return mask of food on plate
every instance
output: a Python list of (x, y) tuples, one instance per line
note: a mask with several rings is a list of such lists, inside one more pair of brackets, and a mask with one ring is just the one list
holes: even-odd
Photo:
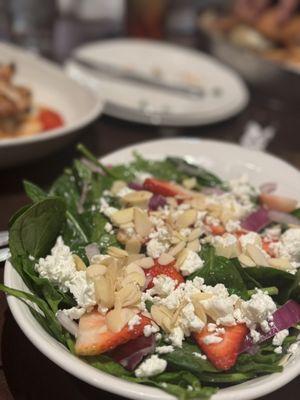
[[(47, 192), (29, 182), (24, 182), (25, 190), (34, 203), (20, 210), (11, 218), (9, 237), (12, 263), (31, 293), (24, 292), (1, 285), (0, 290), (29, 302), (31, 312), (46, 331), (78, 357), (98, 369), (129, 381), (157, 387), (181, 399), (209, 398), (221, 387), (237, 384), (262, 375), (280, 372), (299, 347), (300, 299), (300, 212), (297, 201), (276, 193), (276, 183), (266, 183), (259, 188), (254, 188), (245, 176), (226, 181), (200, 166), (176, 157), (153, 161), (135, 153), (130, 164), (107, 166), (102, 164), (85, 147), (78, 145), (83, 157), (76, 160), (53, 184)], [(40, 311), (32, 307), (33, 302)]]
[(300, 24), (299, 1), (295, 0), (281, 1), (274, 5), (270, 5), (269, 1), (261, 2), (237, 0), (234, 7), (225, 13), (221, 14), (210, 11), (204, 13), (200, 19), (200, 26), (209, 32), (214, 34), (217, 33), (223, 36), (233, 43), (240, 46), (257, 52), (265, 58), (281, 64), (290, 67), (299, 71), (300, 67)]
[(31, 91), (29, 88), (15, 84), (13, 80), (16, 68), (13, 64), (0, 64), (0, 138), (11, 138), (29, 136), (60, 127), (64, 124), (63, 120), (60, 114), (53, 110), (45, 107), (34, 105)]

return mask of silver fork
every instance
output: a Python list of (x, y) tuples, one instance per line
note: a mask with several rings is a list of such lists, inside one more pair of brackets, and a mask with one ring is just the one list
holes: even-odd
[(8, 236), (8, 231), (1, 231), (0, 234), (0, 246), (5, 248), (0, 249), (0, 262), (6, 261), (10, 256), (9, 249), (8, 247), (4, 247), (4, 246), (7, 246), (8, 244), (9, 234)]

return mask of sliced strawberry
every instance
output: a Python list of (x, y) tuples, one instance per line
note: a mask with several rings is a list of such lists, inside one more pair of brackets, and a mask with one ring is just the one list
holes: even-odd
[(295, 210), (297, 206), (297, 200), (285, 197), (275, 195), (266, 193), (261, 193), (259, 197), (261, 203), (269, 208), (269, 209), (278, 211), (283, 212), (289, 213)]
[(140, 315), (141, 319), (140, 324), (134, 326), (132, 330), (130, 330), (127, 324), (120, 332), (114, 332), (108, 331), (106, 324), (106, 318), (97, 311), (93, 311), (93, 312), (85, 314), (80, 318), (78, 334), (75, 346), (75, 351), (77, 355), (86, 356), (97, 355), (112, 350), (118, 346), (136, 338), (142, 335), (145, 326), (151, 324), (151, 320), (143, 315)]
[(209, 332), (206, 326), (202, 331), (201, 331), (194, 334), (194, 337), (198, 345), (212, 363), (217, 369), (224, 370), (228, 370), (233, 367), (237, 359), (238, 353), (241, 346), (248, 332), (248, 329), (245, 324), (239, 324), (229, 327), (224, 327), (225, 331), (224, 335), (218, 335), (224, 339), (218, 343), (205, 344), (205, 338), (213, 333)]
[(177, 281), (177, 287), (180, 283), (184, 283), (184, 279), (182, 275), (174, 268), (175, 261), (174, 261), (167, 265), (160, 265), (156, 259), (154, 266), (149, 269), (145, 270), (146, 277), (147, 277), (149, 282), (147, 288), (148, 289), (153, 287), (153, 279), (158, 276), (161, 275), (165, 275), (176, 281)]
[(56, 112), (52, 110), (45, 108), (41, 108), (39, 112), (39, 116), (38, 117), (42, 125), (42, 126), (45, 131), (57, 128), (63, 126), (64, 122), (61, 116)]
[(191, 197), (191, 193), (190, 192), (179, 185), (166, 181), (153, 178), (147, 178), (144, 182), (144, 188), (149, 191), (153, 193), (162, 195), (168, 197), (173, 197), (178, 196), (186, 198), (190, 198)]
[(222, 235), (226, 232), (224, 227), (221, 225), (208, 225), (213, 235)]

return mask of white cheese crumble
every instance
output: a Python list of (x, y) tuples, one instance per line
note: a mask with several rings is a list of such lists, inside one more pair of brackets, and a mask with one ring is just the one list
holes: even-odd
[(171, 345), (167, 345), (163, 346), (160, 346), (156, 347), (155, 352), (159, 354), (166, 354), (170, 353), (174, 351), (174, 347)]
[(100, 212), (104, 214), (106, 216), (110, 218), (114, 213), (118, 211), (118, 209), (114, 207), (111, 207), (104, 198), (100, 198)]
[(156, 239), (151, 239), (147, 244), (147, 255), (153, 258), (159, 258), (162, 254), (167, 252), (169, 250), (170, 246), (170, 244), (166, 242), (162, 242)]
[(133, 192), (135, 191), (130, 188), (126, 186), (124, 187), (117, 192), (116, 196), (122, 198), (128, 194)]
[(157, 295), (161, 297), (166, 297), (171, 294), (174, 290), (176, 286), (176, 281), (175, 281), (171, 278), (169, 276), (163, 275), (159, 275), (153, 279), (153, 287), (148, 291), (153, 295)]
[(104, 227), (104, 230), (108, 233), (112, 233), (113, 229), (112, 223), (111, 225), (109, 222), (107, 222)]
[(289, 333), (288, 329), (285, 329), (279, 332), (273, 337), (272, 344), (276, 346), (281, 346), (286, 337), (290, 334)]
[(137, 314), (133, 316), (128, 322), (129, 331), (133, 330), (135, 326), (139, 325), (141, 322), (141, 317)]
[(94, 285), (93, 283), (88, 281), (86, 275), (86, 271), (77, 271), (75, 265), (72, 254), (69, 247), (65, 245), (62, 238), (58, 237), (55, 245), (51, 251), (51, 255), (49, 255), (45, 258), (40, 258), (38, 262), (34, 267), (41, 277), (45, 278), (55, 285), (57, 285), (62, 292), (70, 291), (74, 297), (79, 307), (87, 309), (96, 304), (95, 298)]
[(274, 351), (276, 354), (282, 354), (282, 346), (279, 346), (275, 348)]
[(144, 172), (137, 172), (135, 175), (135, 181), (138, 183), (143, 184), (146, 179), (151, 178), (152, 178), (152, 175), (150, 173)]
[(167, 361), (159, 358), (157, 355), (152, 355), (151, 357), (142, 362), (139, 366), (135, 371), (135, 376), (139, 378), (145, 377), (149, 377), (157, 375), (161, 373), (166, 369), (167, 365)]
[(250, 232), (246, 234), (241, 236), (239, 240), (243, 251), (246, 251), (249, 244), (261, 247), (261, 238), (259, 234), (255, 232)]
[(212, 334), (210, 335), (208, 335), (203, 338), (203, 340), (204, 344), (208, 345), (212, 344), (216, 344), (222, 342), (223, 340), (223, 338), (219, 336)]
[(158, 328), (150, 324), (148, 325), (146, 325), (143, 330), (143, 333), (145, 337), (148, 337), (155, 333), (156, 333), (160, 330)]
[(204, 262), (201, 258), (195, 251), (189, 250), (186, 258), (180, 267), (180, 270), (183, 276), (187, 276), (199, 269), (203, 267), (204, 263)]
[(200, 358), (204, 360), (208, 359), (206, 358), (208, 357), (204, 354), (203, 354), (196, 352), (191, 353), (196, 357)]
[(169, 335), (168, 338), (174, 347), (182, 347), (182, 343), (184, 338), (184, 333), (180, 326), (176, 326)]
[(225, 228), (227, 232), (232, 233), (237, 231), (241, 229), (241, 224), (239, 220), (230, 220), (225, 224)]
[(72, 320), (76, 320), (80, 319), (82, 315), (86, 312), (86, 310), (85, 308), (73, 307), (69, 309), (65, 309), (61, 311), (66, 315), (66, 316)]

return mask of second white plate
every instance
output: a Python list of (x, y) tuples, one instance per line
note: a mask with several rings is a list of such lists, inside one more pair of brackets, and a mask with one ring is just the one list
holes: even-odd
[(92, 73), (71, 59), (66, 63), (66, 69), (70, 76), (92, 88), (105, 103), (105, 113), (119, 118), (142, 123), (178, 126), (200, 125), (217, 122), (230, 117), (241, 111), (247, 104), (249, 96), (246, 86), (235, 72), (204, 53), (161, 42), (135, 39), (115, 39), (95, 43), (79, 48), (75, 54), (88, 61), (101, 62), (128, 69), (157, 78), (169, 83), (192, 85), (202, 88), (205, 96), (196, 99), (119, 80), (113, 79), (103, 75)]

